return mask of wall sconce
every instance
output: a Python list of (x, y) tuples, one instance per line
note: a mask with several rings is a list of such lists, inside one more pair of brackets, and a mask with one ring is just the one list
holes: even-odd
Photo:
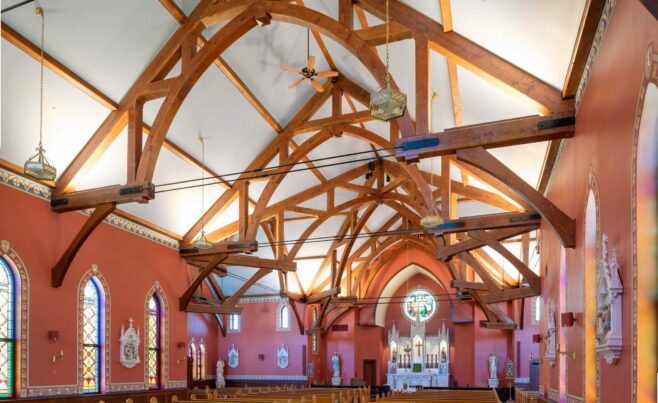
[(260, 361), (264, 361), (265, 355), (263, 354), (258, 354), (258, 358)]
[(59, 331), (55, 330), (52, 330), (48, 332), (48, 339), (51, 341), (55, 341), (59, 340)]
[(533, 334), (532, 337), (532, 342), (537, 344), (541, 343), (542, 339), (542, 334)]
[(564, 327), (572, 327), (576, 321), (576, 318), (573, 312), (564, 312), (566, 313), (561, 313), (561, 326)]
[(576, 352), (561, 351), (560, 347), (561, 347), (558, 343), (557, 349), (557, 353), (563, 355), (569, 356), (570, 357), (574, 360), (576, 360)]
[(63, 350), (61, 350), (59, 354), (60, 355), (53, 355), (52, 358), (52, 363), (54, 364), (58, 361), (62, 359), (64, 356)]

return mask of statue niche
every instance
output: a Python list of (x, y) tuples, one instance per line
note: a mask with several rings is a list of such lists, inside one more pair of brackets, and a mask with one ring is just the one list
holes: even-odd
[(140, 361), (138, 351), (140, 342), (139, 337), (139, 330), (133, 327), (133, 319), (129, 318), (129, 328), (124, 330), (124, 326), (122, 325), (120, 337), (120, 356), (119, 360), (122, 365), (127, 368), (132, 368), (141, 362)]

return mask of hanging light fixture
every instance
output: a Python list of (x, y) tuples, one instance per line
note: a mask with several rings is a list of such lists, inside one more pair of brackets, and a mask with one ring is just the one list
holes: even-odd
[(204, 214), (205, 210), (204, 206), (205, 202), (204, 182), (205, 178), (205, 145), (203, 137), (199, 136), (198, 139), (200, 141), (202, 149), (202, 156), (201, 179), (201, 234), (199, 238), (193, 242), (193, 247), (202, 250), (208, 249), (212, 247), (212, 243), (206, 238), (205, 231)]
[[(436, 203), (434, 197), (432, 197), (432, 205), (429, 214), (421, 218), (420, 223), (422, 227), (427, 228), (433, 228), (438, 226), (444, 223), (443, 218), (437, 214), (437, 210)], [(430, 158), (430, 193), (431, 193), (433, 185), (434, 174), (433, 169), (433, 158)], [(438, 98), (438, 94), (436, 92), (432, 92), (431, 101), (432, 116), (433, 114), (433, 109), (434, 101)], [(442, 172), (442, 175), (450, 175), (450, 171), (446, 173)]]
[(371, 94), (370, 107), (370, 115), (375, 118), (384, 121), (388, 121), (399, 117), (403, 115), (406, 107), (406, 94), (398, 90), (391, 87), (391, 83), (392, 77), (390, 73), (389, 66), (389, 0), (386, 0), (386, 7), (386, 73), (384, 77), (384, 83), (375, 93)]
[(38, 152), (27, 160), (24, 165), (24, 173), (37, 179), (42, 180), (48, 180), (53, 181), (56, 177), (56, 167), (49, 161), (45, 155), (45, 150), (43, 147), (43, 110), (44, 88), (44, 42), (45, 36), (44, 31), (45, 23), (44, 12), (40, 6), (35, 9), (35, 14), (41, 17), (41, 38), (40, 61), (40, 106), (39, 129), (39, 142), (36, 151)]

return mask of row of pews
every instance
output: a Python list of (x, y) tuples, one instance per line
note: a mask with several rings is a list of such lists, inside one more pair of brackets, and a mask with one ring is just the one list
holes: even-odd
[[(201, 402), (226, 403), (364, 403), (370, 401), (370, 389), (367, 387), (348, 389), (322, 388), (298, 389), (294, 387), (270, 388), (230, 388), (214, 390), (210, 389), (194, 392), (190, 395), (189, 400), (178, 400), (179, 403)], [(377, 403), (467, 403), (471, 402), (486, 403), (501, 403), (494, 389), (486, 390), (465, 390), (424, 390), (411, 393), (391, 393), (382, 398), (377, 398)]]

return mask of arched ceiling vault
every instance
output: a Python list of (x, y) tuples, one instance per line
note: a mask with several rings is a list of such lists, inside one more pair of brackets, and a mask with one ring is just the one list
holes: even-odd
[[(201, 219), (183, 213), (187, 224), (168, 234), (181, 238), (181, 256), (189, 261), (194, 279), (180, 301), (180, 309), (220, 314), (239, 310), (239, 297), (270, 290), (297, 301), (322, 304), (322, 316), (337, 307), (338, 297), (358, 298), (377, 274), (384, 252), (402, 242), (411, 242), (448, 261), (454, 285), (474, 295), (494, 327), (510, 328), (509, 320), (490, 303), (535, 295), (541, 282), (528, 266), (529, 234), (545, 219), (567, 246), (573, 246), (573, 221), (526, 182), (538, 179), (541, 166), (535, 165), (533, 178), (528, 178), (529, 167), (546, 149), (544, 141), (569, 137), (573, 132), (573, 103), (552, 86), (500, 56), (456, 32), (446, 10), (434, 11), (391, 0), (392, 76), (410, 92), (409, 106), (403, 117), (388, 124), (372, 121), (368, 113), (369, 96), (386, 72), (380, 54), (384, 37), (384, 0), (284, 1), (244, 0), (184, 2), (184, 10), (174, 0), (160, 0), (161, 8), (149, 11), (155, 19), (170, 22), (157, 51), (117, 101), (75, 73), (76, 62), (67, 67), (52, 55), (70, 58), (59, 38), (64, 16), (79, 11), (42, 4), (55, 21), (53, 54), (45, 54), (46, 66), (108, 110), (91, 136), (83, 137), (78, 154), (56, 159), (68, 164), (55, 181), (53, 211), (60, 212), (96, 207), (81, 233), (53, 268), (53, 286), (62, 285), (69, 264), (94, 228), (110, 213), (125, 215), (117, 205), (158, 229), (159, 217), (182, 215), (171, 210), (171, 201), (189, 213), (189, 199), (200, 200), (196, 190), (153, 194), (153, 185), (196, 177), (200, 168), (217, 184), (206, 192), (207, 207)], [(278, 65), (298, 65), (302, 60), (272, 62), (268, 52), (296, 55), (303, 29), (313, 32), (312, 51), (321, 53), (317, 68), (339, 70), (339, 79), (324, 81), (322, 93), (301, 86), (291, 98), (272, 95), (283, 89)], [(491, 98), (491, 106), (511, 105), (495, 119), (517, 118), (502, 122), (482, 123), (463, 109), (460, 88), (469, 88), (477, 81)], [(190, 132), (202, 130), (188, 124), (206, 120), (214, 132), (226, 126), (236, 130), (269, 131), (268, 135), (237, 136), (219, 133), (211, 150), (214, 158), (202, 165)], [(19, 32), (35, 36), (24, 8), (2, 22), (2, 37), (35, 59), (39, 49)], [(371, 150), (376, 162), (328, 168), (313, 159), (355, 151)], [(209, 239), (220, 242), (207, 252), (188, 248), (206, 224)], [(420, 218), (432, 212), (442, 216), (447, 225), (431, 231), (419, 230)], [(219, 113), (229, 114), (219, 122), (213, 121), (213, 86), (229, 101)], [(444, 78), (451, 96), (441, 96), (438, 109), (433, 108), (431, 94), (438, 76)], [(126, 184), (113, 186), (99, 179), (114, 166), (125, 166), (125, 178), (106, 177)], [(245, 53), (256, 44), (263, 52), (256, 63), (264, 74), (239, 75), (240, 70), (254, 72), (253, 54)], [(438, 147), (399, 149), (420, 139), (438, 139)], [(3, 49), (3, 71), (25, 61)], [(413, 50), (409, 65), (401, 68), (394, 51)], [(11, 144), (1, 156), (18, 165), (22, 157)], [(203, 283), (216, 302), (206, 304), (195, 296)], [(509, 269), (524, 276), (524, 283), (511, 284), (502, 274)], [(437, 131), (433, 116), (445, 130), (446, 107), (456, 129)], [(518, 255), (501, 243), (511, 238), (522, 246)], [(224, 179), (217, 173), (244, 171), (237, 181)], [(571, 2), (570, 11), (581, 14), (583, 6)], [(146, 48), (142, 33), (135, 32), (137, 43)], [(324, 243), (315, 244), (313, 237), (329, 235)], [(536, 111), (545, 116), (520, 117)], [(464, 122), (480, 124), (459, 129)], [(301, 163), (308, 171), (296, 172)], [(182, 162), (187, 168), (171, 168)], [(235, 106), (246, 101), (247, 109)], [(102, 41), (102, 31), (93, 38)]]

